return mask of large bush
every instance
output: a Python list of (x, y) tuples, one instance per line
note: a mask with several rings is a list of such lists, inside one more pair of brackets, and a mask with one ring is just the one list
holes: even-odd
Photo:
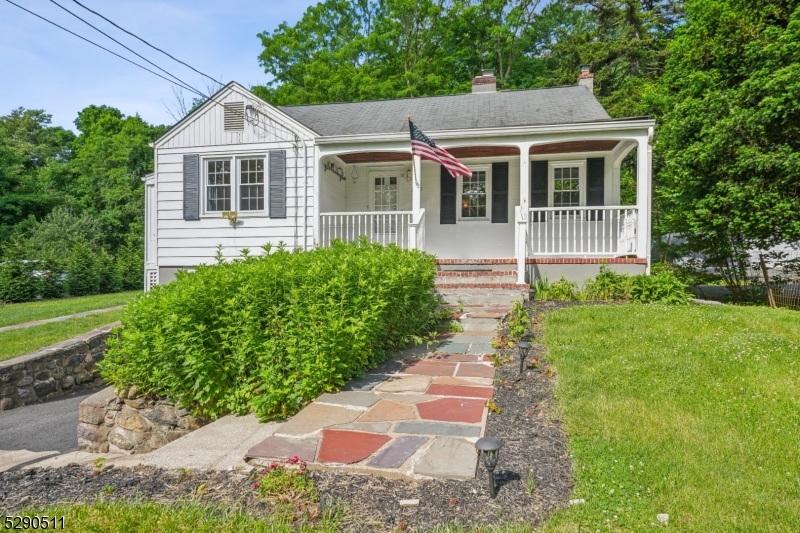
[(232, 262), (200, 267), (193, 273), (180, 273), (174, 282), (156, 288), (128, 305), (118, 336), (111, 338), (101, 368), (106, 381), (121, 389), (134, 385), (144, 392), (155, 392), (212, 417), (228, 412), (254, 412), (262, 420), (292, 413), (321, 393), (341, 387), (346, 380), (379, 363), (389, 349), (403, 345), (413, 337), (428, 332), (434, 324), (437, 301), (433, 291), (436, 266), (432, 255), (372, 244), (336, 242), (332, 247), (292, 253), (282, 250)]

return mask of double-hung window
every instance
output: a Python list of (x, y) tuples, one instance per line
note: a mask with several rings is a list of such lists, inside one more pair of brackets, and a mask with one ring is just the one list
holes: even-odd
[(488, 174), (487, 170), (474, 170), (471, 176), (465, 176), (461, 178), (461, 219), (484, 219), (488, 217)]
[(231, 158), (223, 159), (209, 159), (205, 161), (205, 213), (213, 213), (235, 210), (242, 212), (263, 212), (265, 208), (265, 157), (256, 157)]
[[(581, 203), (580, 170), (580, 166), (558, 166), (553, 169), (553, 198), (552, 203), (553, 207), (579, 207)], [(563, 210), (555, 213), (560, 216), (572, 216), (576, 214), (574, 210)]]

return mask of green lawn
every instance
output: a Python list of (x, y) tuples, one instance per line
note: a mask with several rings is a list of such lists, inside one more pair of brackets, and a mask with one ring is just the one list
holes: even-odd
[(117, 310), (108, 312), (39, 325), (0, 333), (0, 361), (23, 355), (44, 347), (60, 342), (102, 326), (120, 320), (124, 310)]
[(658, 528), (656, 514), (669, 513), (669, 530), (699, 532), (741, 532), (800, 531), (800, 379), (800, 312), (753, 307), (715, 306), (670, 307), (634, 305), (574, 307), (547, 315), (544, 321), (544, 341), (557, 374), (556, 396), (570, 439), (576, 483), (572, 498), (585, 498), (586, 504), (574, 505), (554, 516), (543, 529), (550, 532), (603, 531), (651, 531)]
[(0, 305), (0, 327), (73, 314), (86, 311), (116, 306), (125, 304), (137, 295), (142, 294), (142, 291), (130, 291), (126, 292), (80, 297), (47, 300), (25, 303)]

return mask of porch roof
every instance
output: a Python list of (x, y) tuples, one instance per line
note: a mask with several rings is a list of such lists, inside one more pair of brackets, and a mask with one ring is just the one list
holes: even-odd
[(282, 106), (280, 110), (322, 136), (396, 133), (408, 131), (407, 114), (423, 131), (433, 131), (569, 124), (610, 120), (610, 116), (591, 92), (582, 86), (563, 87), (478, 93), (345, 103), (292, 106)]

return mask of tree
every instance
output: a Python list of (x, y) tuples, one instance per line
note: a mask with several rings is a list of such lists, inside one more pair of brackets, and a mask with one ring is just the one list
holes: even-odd
[(652, 106), (663, 115), (655, 148), (661, 155), (663, 167), (660, 173), (659, 198), (669, 209), (662, 223), (665, 230), (685, 235), (692, 249), (706, 252), (719, 264), (725, 263), (752, 246), (764, 247), (781, 242), (800, 240), (800, 83), (800, 4), (796, 1), (691, 0), (686, 3), (686, 23), (669, 47), (670, 55), (660, 87), (649, 96)]

